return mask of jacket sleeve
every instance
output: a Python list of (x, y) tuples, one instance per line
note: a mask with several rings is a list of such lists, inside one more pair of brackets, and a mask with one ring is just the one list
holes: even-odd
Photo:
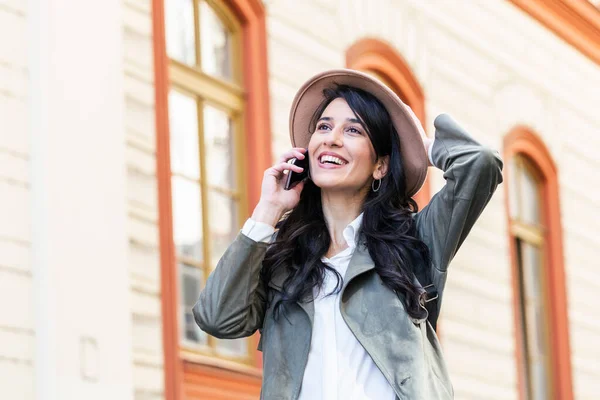
[(427, 206), (415, 216), (419, 237), (427, 244), (432, 258), (431, 277), (439, 295), (438, 305), (441, 305), (442, 294), (446, 280), (448, 266), (492, 196), (498, 185), (503, 181), (502, 174), (503, 162), (498, 153), (480, 144), (448, 115), (442, 114), (434, 120), (435, 137), (432, 149), (432, 156), (435, 166), (443, 170), (446, 183), (442, 189), (434, 195)]
[(269, 243), (257, 242), (240, 232), (219, 261), (215, 269), (210, 275), (193, 309), (193, 314), (196, 322), (201, 329), (209, 334), (218, 338), (231, 339), (249, 336), (262, 326), (266, 305), (266, 289), (260, 279), (260, 270)]

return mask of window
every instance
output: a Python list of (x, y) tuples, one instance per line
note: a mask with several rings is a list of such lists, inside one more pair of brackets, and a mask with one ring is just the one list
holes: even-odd
[(509, 168), (511, 201), (510, 203), (511, 235), (516, 251), (516, 266), (518, 271), (519, 293), (519, 312), (522, 342), (521, 346), (525, 351), (524, 364), (527, 399), (538, 400), (549, 399), (551, 376), (550, 351), (548, 337), (549, 330), (547, 313), (548, 307), (548, 296), (543, 256), (544, 240), (544, 226), (541, 219), (540, 200), (540, 182), (533, 167), (529, 165), (524, 157), (517, 156), (512, 158)]
[[(406, 104), (408, 104), (411, 108), (415, 107), (417, 110), (421, 107), (419, 103), (415, 104), (415, 99), (412, 99), (412, 105), (410, 100), (406, 95), (399, 87), (398, 83), (393, 81), (389, 76), (377, 69), (367, 69), (362, 72), (364, 72), (380, 81), (395, 92), (398, 97)], [(422, 121), (420, 117), (421, 123), (426, 121)]]
[(516, 127), (504, 140), (505, 149), (507, 197), (506, 202), (512, 265), (518, 380), (521, 400), (573, 399), (569, 337), (569, 328), (567, 310), (558, 189), (557, 172), (549, 152), (538, 136), (525, 127)]
[(243, 133), (244, 93), (241, 76), (241, 27), (229, 10), (217, 2), (206, 0), (172, 0), (165, 3), (167, 52), (170, 60), (169, 65), (170, 84), (168, 98), (169, 110), (171, 192), (173, 237), (179, 282), (179, 332), (181, 345), (185, 350), (246, 363), (252, 362), (248, 339), (222, 340), (209, 336), (197, 327), (191, 311), (208, 276), (240, 229), (246, 208), (245, 190), (242, 186), (243, 158), (240, 150), (243, 146)]
[(220, 341), (201, 332), (192, 321), (191, 309), (209, 273), (231, 239), (260, 197), (263, 173), (272, 163), (267, 59), (266, 52), (265, 8), (261, 0), (152, 0), (156, 135), (156, 171), (158, 191), (161, 279), (162, 336), (164, 357), (164, 398), (171, 400), (209, 398), (217, 395), (223, 398), (246, 398), (259, 396), (261, 383), (261, 359), (255, 355), (258, 335), (240, 341)]

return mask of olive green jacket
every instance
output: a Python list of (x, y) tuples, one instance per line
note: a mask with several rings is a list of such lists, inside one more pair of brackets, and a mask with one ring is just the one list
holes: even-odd
[[(263, 376), (261, 400), (285, 400), (298, 398), (310, 347), (314, 312), (314, 302), (301, 302), (287, 310), (287, 318), (273, 319), (273, 304), (281, 297), (281, 286), (286, 276), (275, 276), (266, 288), (258, 278), (268, 244), (256, 242), (240, 233), (229, 247), (210, 276), (193, 309), (195, 320), (202, 330), (218, 338), (237, 338), (249, 336), (258, 330), (262, 333), (259, 345), (263, 352)], [(396, 393), (398, 399), (417, 399), (432, 400), (453, 398), (453, 390), (437, 337), (427, 319), (416, 320), (408, 316), (400, 298), (385, 286), (374, 269), (374, 263), (365, 247), (359, 244), (353, 254), (345, 275), (340, 304), (341, 315), (357, 339), (370, 355)], [(432, 266), (421, 266), (429, 269), (439, 295), (438, 308), (441, 303), (449, 264), (502, 179), (502, 161), (497, 153), (479, 144), (448, 115), (442, 114), (434, 120), (436, 130), (432, 156), (435, 166), (443, 170), (446, 184), (431, 200), (428, 206), (414, 216), (420, 238), (428, 245), (432, 257)]]

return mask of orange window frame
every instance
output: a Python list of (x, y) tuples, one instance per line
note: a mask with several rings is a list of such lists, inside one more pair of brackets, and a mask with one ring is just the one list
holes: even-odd
[[(262, 357), (257, 355), (254, 368), (242, 367), (234, 371), (231, 365), (216, 361), (212, 366), (207, 359), (199, 363), (185, 362), (180, 355), (178, 324), (178, 285), (173, 238), (168, 104), (169, 82), (169, 61), (166, 49), (164, 0), (152, 0), (152, 13), (155, 89), (156, 159), (158, 191), (161, 279), (161, 305), (163, 329), (165, 399), (176, 400), (195, 396), (194, 383), (203, 382), (199, 385), (214, 385), (215, 389), (227, 389), (242, 396), (255, 396), (260, 388)], [(262, 173), (271, 165), (271, 144), (265, 15), (261, 0), (225, 0), (239, 19), (243, 32), (242, 54), (243, 64), (252, 68), (244, 68), (243, 75), (244, 87), (247, 94), (244, 121), (247, 151), (254, 156), (246, 159), (247, 182), (245, 189), (248, 195), (248, 213), (259, 202)], [(259, 342), (255, 336), (254, 343)]]
[[(546, 278), (548, 298), (548, 320), (549, 330), (552, 334), (549, 339), (551, 358), (551, 387), (556, 399), (567, 400), (573, 399), (568, 313), (562, 238), (562, 227), (560, 215), (559, 187), (556, 166), (544, 142), (529, 127), (517, 126), (504, 138), (504, 159), (509, 160), (518, 154), (532, 163), (540, 174), (541, 206), (541, 217), (545, 224), (543, 258), (546, 262)], [(511, 219), (509, 211), (510, 189), (507, 181), (504, 186), (506, 191), (505, 202), (512, 276), (514, 320), (515, 326), (519, 327), (521, 322), (520, 309), (520, 286), (516, 246), (511, 233)], [(524, 364), (527, 356), (523, 347), (523, 331), (515, 328), (515, 353), (517, 365), (519, 399), (527, 400), (527, 390), (524, 380)]]
[(597, 64), (600, 64), (600, 9), (596, 7), (586, 0), (508, 0), (538, 21), (574, 47)]

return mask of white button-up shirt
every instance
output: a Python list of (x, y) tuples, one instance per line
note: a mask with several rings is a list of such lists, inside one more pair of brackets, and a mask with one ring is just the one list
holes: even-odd
[[(311, 345), (307, 363), (303, 378), (299, 400), (395, 400), (395, 394), (392, 388), (366, 351), (357, 340), (342, 318), (339, 306), (341, 292), (327, 296), (335, 288), (337, 281), (333, 273), (328, 271), (321, 291), (314, 290), (314, 320)], [(322, 261), (333, 268), (344, 277), (355, 248), (363, 216), (362, 213), (344, 229), (343, 236), (349, 247), (330, 258), (322, 257)], [(256, 241), (269, 242), (274, 230), (272, 226), (249, 219), (244, 225), (242, 233)]]

